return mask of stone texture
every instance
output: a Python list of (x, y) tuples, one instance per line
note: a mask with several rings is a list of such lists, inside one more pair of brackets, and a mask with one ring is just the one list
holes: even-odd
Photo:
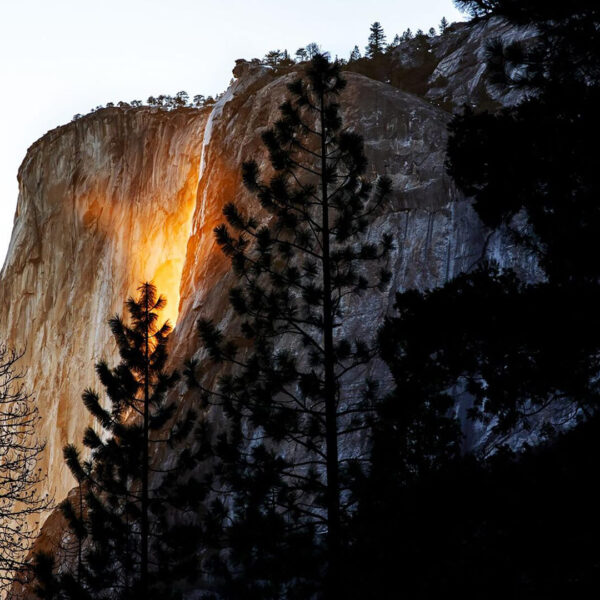
[[(501, 40), (505, 46), (517, 41), (531, 43), (537, 35), (534, 27), (517, 27), (505, 21), (499, 16), (472, 23), (455, 23), (444, 34), (433, 39), (431, 43), (431, 52), (437, 64), (428, 79), (429, 89), (425, 94), (426, 98), (436, 103), (452, 103), (457, 109), (466, 104), (475, 107), (491, 108), (496, 103), (506, 106), (516, 104), (522, 97), (522, 90), (502, 89), (491, 84), (486, 76), (488, 69), (486, 62), (487, 47), (493, 40)], [(401, 60), (402, 47), (395, 51)]]
[(48, 133), (31, 147), (19, 171), (20, 192), (10, 247), (0, 278), (0, 337), (12, 346), (26, 350), (20, 366), (26, 370), (26, 387), (34, 393), (43, 421), (38, 435), (48, 443), (41, 468), (48, 471), (47, 488), (59, 501), (74, 484), (62, 457), (62, 446), (69, 442), (79, 442), (90, 419), (80, 397), (84, 388), (97, 386), (93, 364), (101, 358), (114, 361), (116, 349), (106, 322), (114, 313), (123, 313), (125, 300), (143, 280), (154, 280), (169, 297), (168, 316), (176, 319), (179, 283), (196, 195), (201, 145), (207, 112), (191, 111), (167, 113), (149, 109), (105, 109)]
[[(395, 192), (386, 212), (374, 225), (370, 234), (376, 237), (388, 230), (397, 239), (397, 249), (393, 256), (394, 288), (439, 284), (456, 269), (463, 269), (473, 251), (464, 249), (464, 232), (474, 230), (468, 225), (474, 217), (466, 206), (448, 205), (456, 193), (443, 171), (447, 114), (412, 95), (353, 73), (346, 73), (348, 85), (342, 97), (343, 119), (363, 136), (372, 175), (385, 173), (392, 178)], [(197, 202), (181, 285), (181, 309), (176, 330), (173, 335), (173, 349), (178, 357), (190, 356), (198, 347), (194, 329), (199, 313), (227, 323), (232, 320), (226, 294), (235, 279), (214, 241), (213, 228), (223, 221), (222, 210), (225, 203), (234, 201), (252, 214), (264, 216), (256, 199), (243, 190), (240, 167), (242, 161), (252, 156), (263, 170), (268, 170), (268, 158), (259, 136), (278, 116), (278, 107), (286, 96), (287, 86), (293, 74), (270, 81), (255, 91), (223, 98), (216, 106), (208, 126)], [(368, 314), (372, 326), (390, 306), (387, 295), (366, 296), (355, 308), (360, 313)], [(458, 237), (450, 241), (452, 257), (448, 258), (448, 233)]]

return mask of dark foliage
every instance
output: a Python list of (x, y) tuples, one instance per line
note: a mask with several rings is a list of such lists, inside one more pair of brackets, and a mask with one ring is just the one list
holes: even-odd
[(548, 443), (516, 454), (502, 447), (487, 461), (477, 461), (470, 457), (439, 463), (439, 470), (422, 474), (410, 485), (372, 489), (372, 504), (367, 504), (354, 521), (353, 532), (360, 541), (347, 563), (348, 593), (345, 598), (395, 598), (402, 595), (433, 600), (443, 597), (502, 599), (586, 598), (594, 596), (599, 576), (600, 553), (596, 542), (600, 526), (596, 505), (600, 499), (592, 472), (600, 457), (597, 440), (600, 433), (596, 418)]
[(214, 450), (222, 463), (217, 477), (221, 492), (216, 509), (232, 519), (223, 519), (229, 568), (221, 561), (221, 577), (228, 582), (226, 597), (305, 598), (322, 588), (321, 577), (326, 572), (327, 596), (337, 598), (344, 526), (354, 501), (348, 494), (348, 483), (361, 460), (340, 452), (366, 424), (366, 417), (373, 408), (373, 392), (368, 383), (362, 392), (347, 390), (345, 383), (350, 372), (366, 367), (376, 351), (370, 340), (346, 338), (341, 327), (349, 311), (348, 297), (385, 286), (390, 274), (381, 269), (374, 279), (366, 276), (364, 266), (381, 261), (392, 246), (388, 236), (378, 245), (364, 240), (368, 225), (383, 205), (391, 185), (385, 177), (372, 184), (363, 178), (367, 165), (360, 136), (343, 128), (337, 100), (345, 85), (337, 64), (317, 54), (289, 87), (292, 97), (281, 106), (281, 119), (263, 135), (274, 172), (267, 184), (253, 161), (243, 165), (243, 181), (272, 219), (264, 226), (253, 216), (245, 216), (234, 203), (223, 209), (228, 222), (215, 230), (217, 241), (230, 260), (241, 283), (230, 292), (230, 303), (241, 319), (242, 348), (226, 339), (210, 321), (200, 320), (199, 331), (213, 361), (233, 363), (233, 374), (222, 378), (217, 392), (213, 392), (210, 401), (221, 405), (229, 421), (229, 430)]
[[(160, 109), (166, 111), (170, 111), (184, 109), (200, 109), (211, 106), (215, 103), (216, 99), (211, 96), (206, 97), (201, 94), (194, 95), (191, 99), (186, 91), (183, 90), (178, 92), (173, 96), (165, 94), (161, 94), (156, 96), (149, 96), (145, 102), (141, 100), (119, 101), (115, 104), (114, 102), (109, 102), (105, 105), (99, 105), (91, 109), (87, 115), (107, 108), (114, 108), (115, 106), (121, 108), (137, 108), (147, 106)], [(72, 120), (75, 121), (83, 117), (83, 114), (78, 113), (74, 115)]]
[[(397, 389), (381, 404), (372, 453), (372, 469), (365, 482), (353, 528), (358, 541), (349, 561), (349, 578), (355, 572), (352, 597), (394, 597), (401, 591), (415, 597), (518, 598), (591, 597), (596, 591), (600, 555), (595, 544), (600, 528), (594, 507), (597, 497), (590, 472), (598, 458), (598, 364), (600, 332), (596, 308), (600, 292), (597, 244), (600, 234), (598, 183), (592, 168), (599, 160), (596, 138), (600, 23), (596, 2), (561, 4), (532, 1), (463, 1), (476, 15), (501, 14), (517, 23), (535, 26), (539, 33), (537, 44), (526, 46), (490, 44), (490, 65), (495, 85), (512, 86), (528, 93), (521, 104), (492, 115), (466, 112), (452, 121), (448, 168), (460, 188), (474, 198), (474, 206), (485, 225), (535, 255), (539, 268), (536, 281), (522, 281), (512, 272), (481, 261), (476, 270), (462, 275), (441, 288), (424, 293), (412, 291), (397, 295), (396, 314), (381, 332), (381, 351), (393, 374)], [(457, 423), (448, 409), (457, 393), (472, 399), (471, 417), (493, 426), (487, 460), (460, 455)], [(532, 443), (547, 438), (543, 445), (522, 447), (517, 454), (501, 444), (504, 439), (518, 447), (517, 434), (524, 429)], [(558, 424), (564, 433), (558, 433), (550, 426)]]
[(368, 43), (365, 49), (365, 56), (369, 58), (374, 58), (384, 53), (386, 48), (386, 37), (383, 28), (379, 22), (374, 22), (370, 27), (370, 34), (368, 39)]
[[(294, 66), (295, 62), (290, 56), (287, 50), (280, 51), (282, 50), (277, 49), (268, 52), (263, 59), (263, 64), (278, 69)], [(303, 47), (296, 53), (299, 59), (307, 52)], [(304, 53), (300, 51), (304, 49)]]
[[(595, 411), (599, 401), (596, 377), (599, 366), (597, 356), (599, 321), (594, 309), (600, 297), (598, 287), (552, 287), (545, 283), (524, 284), (510, 271), (504, 272), (485, 264), (474, 272), (461, 275), (441, 288), (422, 294), (414, 290), (397, 295), (398, 316), (387, 323), (381, 336), (382, 353), (393, 373), (409, 374), (414, 387), (425, 394), (434, 394), (441, 401), (461, 392), (471, 399), (470, 417), (491, 424), (498, 434), (507, 434), (519, 426), (529, 429), (539, 422), (550, 407), (565, 407), (562, 418), (581, 418)], [(574, 311), (564, 316), (556, 307), (571, 307)]]
[[(344, 66), (345, 70), (359, 73), (373, 79), (384, 82), (403, 90), (424, 97), (431, 86), (429, 79), (439, 61), (431, 51), (431, 39), (421, 31), (415, 36), (408, 28), (401, 36), (397, 36), (391, 44), (379, 51), (369, 52), (368, 47), (364, 57), (361, 57), (357, 46), (351, 53), (349, 62)], [(447, 109), (452, 107), (444, 106), (442, 108)]]
[[(599, 9), (597, 3), (593, 0), (575, 0), (571, 3), (557, 2), (550, 2), (543, 0), (528, 0), (524, 2), (520, 0), (455, 0), (455, 4), (461, 9), (468, 11), (473, 17), (484, 17), (490, 15), (500, 15), (517, 24), (532, 24), (543, 27), (549, 24), (555, 24), (559, 26), (572, 19), (579, 21), (583, 24), (585, 20), (597, 18)], [(586, 41), (573, 39), (570, 41), (581, 44), (582, 48), (586, 46)]]
[[(494, 12), (535, 26), (539, 33), (538, 43), (532, 47), (493, 45), (489, 50), (498, 85), (519, 87), (528, 94), (520, 104), (493, 115), (467, 112), (453, 119), (448, 150), (448, 169), (461, 189), (474, 198), (474, 207), (485, 225), (511, 235), (516, 244), (534, 255), (543, 271), (543, 281), (535, 285), (522, 285), (502, 311), (522, 327), (519, 344), (506, 349), (506, 354), (513, 356), (527, 346), (530, 362), (527, 372), (547, 384), (544, 393), (539, 387), (529, 390), (530, 400), (523, 394), (514, 395), (512, 401), (517, 405), (542, 403), (541, 397), (567, 397), (588, 414), (597, 410), (598, 342), (600, 338), (595, 306), (599, 291), (600, 267), (597, 250), (600, 231), (600, 187), (594, 170), (600, 159), (596, 137), (599, 126), (597, 105), (600, 99), (600, 11), (595, 3), (577, 2), (567, 6), (532, 1), (518, 3), (498, 0), (489, 3)], [(513, 370), (508, 362), (503, 369), (516, 380), (523, 378), (523, 370)], [(506, 337), (510, 337), (516, 329), (507, 319)], [(540, 315), (547, 320), (548, 331), (545, 336)], [(521, 322), (528, 313), (527, 323)]]
[[(203, 495), (202, 489), (189, 474), (196, 461), (190, 451), (181, 449), (181, 444), (191, 432), (195, 419), (193, 412), (173, 422), (176, 405), (166, 401), (166, 395), (178, 379), (177, 373), (167, 374), (164, 370), (167, 357), (167, 339), (171, 328), (168, 322), (158, 326), (158, 312), (166, 303), (152, 284), (146, 283), (139, 288), (139, 298), (129, 298), (127, 305), (132, 324), (128, 325), (117, 315), (109, 323), (121, 356), (121, 363), (112, 369), (104, 362), (97, 363), (96, 370), (110, 403), (106, 409), (97, 392), (87, 389), (82, 400), (102, 431), (101, 436), (91, 427), (86, 430), (83, 441), (91, 456), (83, 462), (75, 446), (69, 444), (64, 450), (66, 463), (79, 485), (78, 498), (65, 501), (61, 507), (70, 527), (73, 542), (70, 547), (57, 549), (55, 556), (41, 555), (35, 558), (39, 597), (49, 600), (55, 598), (120, 598), (124, 599), (180, 598), (182, 584), (198, 574), (197, 550), (199, 530), (194, 521), (187, 521), (181, 516), (195, 510)], [(176, 454), (177, 460), (171, 469), (155, 469), (153, 460), (162, 445)], [(63, 565), (60, 575), (54, 575), (52, 569), (54, 560)]]

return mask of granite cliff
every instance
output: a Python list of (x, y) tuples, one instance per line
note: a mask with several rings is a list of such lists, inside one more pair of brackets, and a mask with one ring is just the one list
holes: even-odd
[[(274, 122), (294, 73), (279, 74), (241, 60), (234, 70), (235, 81), (214, 106), (202, 110), (184, 109), (167, 112), (149, 108), (104, 109), (49, 132), (30, 148), (19, 172), (20, 193), (9, 252), (0, 276), (0, 335), (9, 345), (25, 349), (21, 367), (26, 369), (26, 385), (35, 394), (43, 419), (39, 437), (48, 440), (44, 467), (48, 469), (47, 489), (59, 500), (66, 496), (74, 483), (62, 459), (63, 444), (79, 441), (90, 420), (80, 398), (84, 388), (97, 386), (93, 363), (102, 357), (113, 363), (117, 351), (106, 323), (115, 312), (123, 313), (125, 300), (143, 280), (153, 280), (169, 302), (165, 316), (177, 325), (171, 339), (171, 360), (174, 365), (191, 356), (203, 359), (194, 324), (201, 313), (227, 325), (233, 321), (226, 294), (234, 279), (213, 238), (212, 229), (222, 221), (222, 206), (233, 199), (251, 213), (260, 212), (255, 199), (242, 188), (240, 165), (247, 157), (254, 157), (264, 169), (269, 164), (259, 134)], [(344, 122), (363, 136), (371, 173), (391, 176), (394, 194), (386, 212), (375, 222), (371, 235), (392, 232), (396, 247), (391, 259), (392, 283), (387, 293), (374, 292), (352, 302), (346, 327), (355, 333), (372, 333), (393, 304), (395, 290), (437, 286), (457, 273), (469, 269), (485, 250), (507, 263), (524, 262), (499, 238), (488, 240), (467, 200), (459, 198), (444, 169), (446, 126), (451, 115), (432, 101), (446, 94), (458, 101), (482, 88), (482, 50), (489, 28), (470, 29), (463, 25), (449, 35), (459, 36), (436, 42), (436, 71), (428, 77), (428, 92), (421, 97), (355, 73), (347, 73), (348, 85), (341, 100)], [(192, 401), (182, 384), (176, 392), (184, 403)], [(386, 377), (384, 369), (376, 366), (375, 376)], [(434, 87), (443, 73), (444, 89)], [(482, 432), (469, 432), (471, 444)]]
[[(47, 489), (59, 499), (72, 487), (72, 479), (62, 460), (62, 446), (70, 440), (80, 440), (89, 417), (79, 397), (84, 388), (95, 384), (94, 364), (100, 357), (113, 358), (115, 350), (106, 322), (108, 315), (123, 311), (123, 302), (141, 280), (154, 279), (169, 296), (175, 309), (178, 303), (177, 293), (195, 201), (202, 138), (207, 115), (200, 112), (160, 113), (147, 110), (125, 111), (109, 110), (50, 132), (30, 148), (19, 172), (20, 191), (10, 247), (0, 280), (0, 333), (9, 345), (26, 350), (20, 366), (26, 370), (26, 388), (34, 391), (42, 418), (40, 437), (48, 442), (42, 467), (48, 471)], [(177, 311), (171, 310), (167, 315), (174, 319)]]

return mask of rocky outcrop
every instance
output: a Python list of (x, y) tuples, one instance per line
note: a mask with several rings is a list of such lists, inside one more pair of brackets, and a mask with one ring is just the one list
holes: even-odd
[(416, 92), (434, 104), (450, 111), (459, 109), (465, 104), (478, 110), (491, 109), (516, 104), (523, 96), (524, 90), (495, 86), (489, 77), (488, 56), (489, 45), (500, 40), (505, 47), (515, 42), (527, 44), (534, 44), (538, 32), (531, 26), (516, 26), (496, 16), (468, 23), (454, 23), (442, 34), (432, 38), (404, 40), (391, 52), (392, 83)]

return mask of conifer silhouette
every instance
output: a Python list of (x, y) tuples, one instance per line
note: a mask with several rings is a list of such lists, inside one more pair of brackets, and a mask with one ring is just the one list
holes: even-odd
[[(288, 87), (292, 97), (281, 106), (281, 119), (263, 137), (275, 174), (265, 183), (255, 162), (243, 164), (243, 182), (271, 217), (268, 225), (243, 214), (232, 202), (223, 209), (228, 223), (215, 228), (216, 240), (229, 258), (241, 283), (230, 291), (230, 303), (242, 321), (240, 329), (252, 346), (247, 353), (226, 338), (209, 320), (199, 320), (199, 331), (213, 361), (234, 363), (233, 374), (223, 377), (211, 401), (220, 403), (229, 419), (229, 436), (223, 436), (216, 452), (225, 466), (220, 480), (233, 494), (234, 524), (227, 529), (231, 545), (241, 540), (265, 541), (273, 558), (294, 555), (302, 576), (284, 569), (277, 589), (258, 586), (259, 576), (251, 570), (260, 569), (263, 584), (274, 567), (248, 560), (253, 544), (231, 553), (258, 598), (308, 597), (309, 593), (299, 582), (308, 584), (314, 561), (325, 564), (325, 597), (339, 597), (344, 519), (353, 504), (347, 493), (349, 478), (360, 462), (339, 448), (364, 428), (374, 398), (368, 383), (361, 393), (352, 393), (344, 386), (349, 373), (367, 365), (376, 351), (368, 339), (348, 339), (343, 332), (348, 296), (386, 285), (390, 274), (382, 268), (370, 279), (364, 266), (381, 262), (392, 246), (388, 235), (378, 245), (363, 240), (369, 224), (388, 197), (391, 181), (381, 176), (373, 185), (364, 178), (367, 164), (360, 135), (342, 128), (338, 99), (345, 86), (338, 65), (319, 53)], [(313, 533), (320, 540), (326, 533), (325, 556), (319, 559), (319, 544), (311, 540)], [(284, 549), (282, 531), (297, 536)], [(258, 489), (257, 497), (243, 497), (248, 489)], [(226, 513), (232, 502), (218, 508)], [(309, 549), (303, 562), (303, 548)], [(253, 527), (255, 538), (247, 533)]]
[(386, 48), (386, 37), (383, 28), (379, 22), (374, 22), (370, 27), (370, 33), (367, 46), (365, 48), (365, 56), (368, 58), (375, 58), (383, 54)]
[[(85, 431), (83, 442), (90, 452), (90, 459), (83, 461), (77, 448), (71, 444), (64, 448), (65, 460), (85, 498), (85, 509), (80, 501), (74, 506), (69, 499), (61, 507), (77, 541), (76, 567), (58, 576), (51, 576), (52, 557), (37, 556), (36, 573), (39, 583), (38, 594), (47, 600), (51, 598), (179, 598), (179, 585), (196, 574), (199, 530), (195, 523), (178, 520), (177, 512), (195, 511), (202, 494), (190, 472), (196, 462), (192, 453), (178, 446), (192, 431), (195, 419), (193, 411), (173, 423), (177, 406), (165, 398), (178, 380), (178, 373), (166, 373), (167, 339), (172, 327), (166, 322), (159, 326), (159, 312), (167, 303), (152, 284), (145, 283), (138, 288), (138, 298), (128, 298), (127, 307), (131, 321), (130, 326), (118, 315), (108, 321), (122, 361), (112, 369), (104, 360), (95, 366), (110, 405), (105, 409), (99, 395), (89, 388), (83, 393), (83, 402), (103, 432), (102, 436), (91, 426)], [(171, 469), (159, 469), (153, 458), (162, 447), (178, 454), (174, 465)], [(57, 555), (57, 563), (65, 558)]]

